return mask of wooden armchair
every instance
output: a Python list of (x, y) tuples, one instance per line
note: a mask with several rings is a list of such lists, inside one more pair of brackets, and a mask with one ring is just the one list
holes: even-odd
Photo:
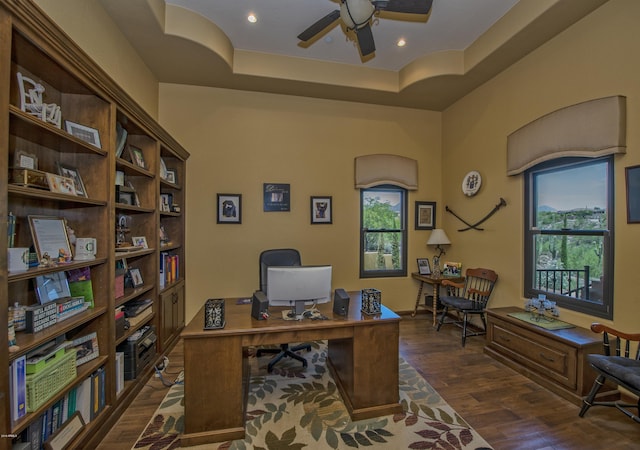
[[(626, 415), (640, 424), (640, 345), (640, 333), (634, 334), (627, 334), (598, 323), (594, 323), (590, 326), (592, 331), (603, 334), (604, 355), (590, 354), (587, 357), (591, 366), (598, 374), (590, 393), (584, 398), (583, 404), (578, 416), (583, 417), (591, 406), (603, 406), (616, 407)], [(621, 401), (593, 401), (596, 395), (607, 379), (611, 381), (633, 393), (638, 399), (637, 404), (625, 403)], [(612, 351), (609, 335), (615, 336), (615, 354), (612, 355)], [(635, 347), (635, 358), (631, 358), (632, 351), (632, 342)], [(634, 408), (638, 414), (632, 413), (628, 408)]]
[[(459, 284), (449, 280), (443, 280), (441, 285), (447, 287), (447, 295), (440, 297), (443, 309), (437, 325), (437, 331), (439, 331), (443, 323), (453, 323), (462, 327), (462, 346), (465, 346), (467, 336), (474, 336), (486, 334), (486, 328), (485, 309), (488, 301), (498, 277), (497, 273), (490, 269), (479, 268), (475, 269), (467, 269), (465, 273), (465, 280)], [(479, 315), (484, 326), (483, 330), (470, 332), (468, 329), (468, 315)], [(444, 322), (450, 309), (457, 311), (458, 319), (462, 313), (462, 320), (455, 320), (451, 322)]]

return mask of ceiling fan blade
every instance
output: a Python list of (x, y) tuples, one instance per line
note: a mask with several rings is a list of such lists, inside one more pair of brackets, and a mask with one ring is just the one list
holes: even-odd
[(363, 27), (355, 30), (356, 32), (357, 39), (361, 54), (363, 57), (375, 52), (375, 44), (371, 28), (368, 23)]
[(340, 17), (340, 10), (334, 10), (313, 24), (297, 36), (299, 40), (306, 41), (310, 40), (315, 36), (320, 33), (326, 28), (334, 24)]
[(378, 1), (374, 0), (372, 2), (377, 10), (410, 14), (420, 14), (425, 15), (429, 13), (432, 7), (433, 0), (382, 0)]

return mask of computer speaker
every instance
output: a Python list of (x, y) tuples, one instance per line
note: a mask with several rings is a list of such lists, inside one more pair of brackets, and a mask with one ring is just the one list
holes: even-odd
[(335, 289), (334, 296), (333, 313), (343, 316), (347, 316), (349, 309), (349, 296), (344, 289), (338, 288), (340, 289)]
[(254, 292), (252, 299), (252, 317), (258, 320), (263, 320), (267, 319), (268, 315), (268, 300), (264, 292), (259, 290)]

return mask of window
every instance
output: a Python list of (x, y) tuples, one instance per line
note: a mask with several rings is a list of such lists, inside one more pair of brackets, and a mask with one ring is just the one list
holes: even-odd
[(361, 239), (360, 262), (360, 278), (406, 276), (407, 248), (407, 232), (406, 228), (407, 208), (407, 193), (405, 189), (387, 185), (379, 187), (361, 190)]
[(562, 307), (604, 318), (612, 319), (613, 315), (613, 171), (613, 157), (595, 159), (577, 158), (564, 158), (541, 164), (527, 171), (525, 187), (525, 297), (532, 298), (542, 294)]

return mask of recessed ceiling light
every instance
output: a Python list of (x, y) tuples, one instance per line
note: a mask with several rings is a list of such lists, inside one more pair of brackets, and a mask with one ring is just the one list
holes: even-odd
[(257, 18), (255, 14), (251, 13), (247, 16), (247, 20), (251, 23), (255, 23), (257, 22)]
[(406, 45), (406, 41), (404, 39), (400, 38), (397, 42), (396, 45), (399, 47), (404, 47)]

